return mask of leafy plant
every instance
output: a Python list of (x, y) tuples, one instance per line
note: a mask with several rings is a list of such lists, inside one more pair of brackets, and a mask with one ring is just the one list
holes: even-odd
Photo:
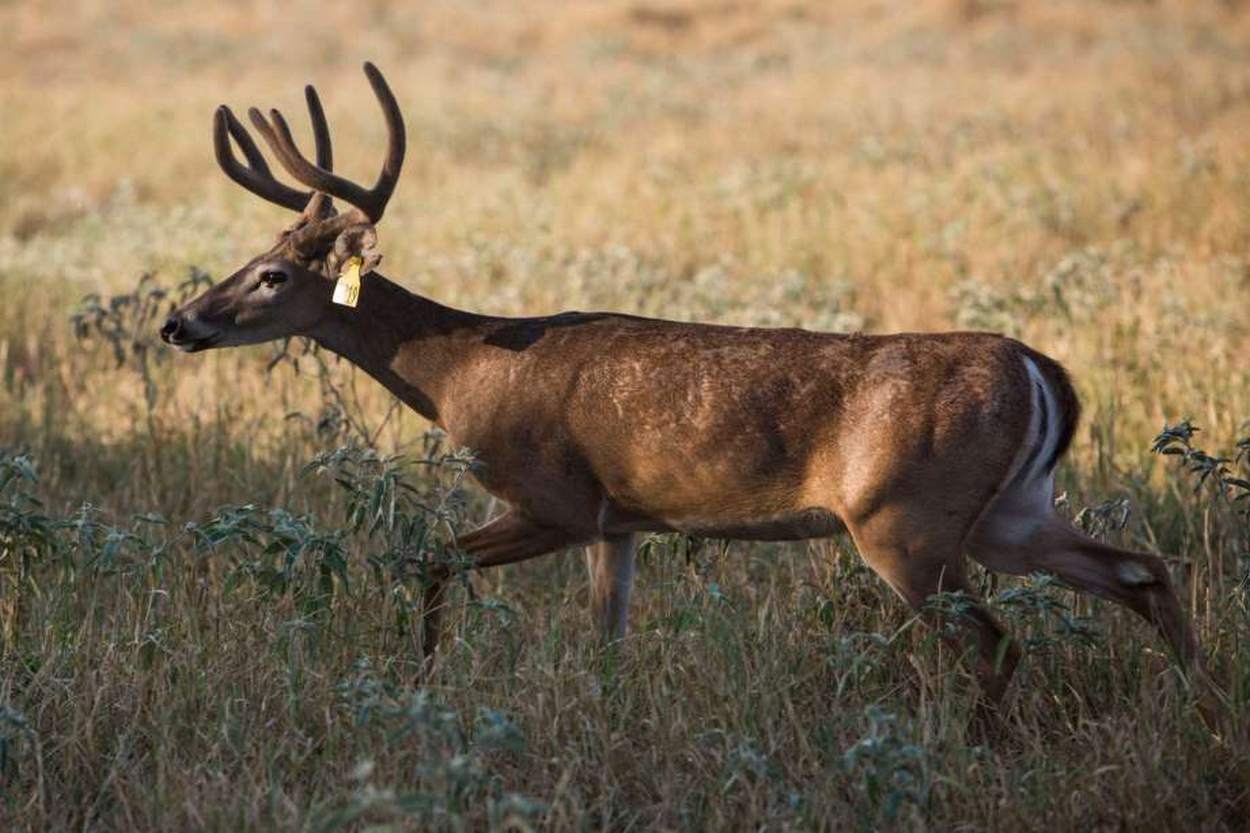
[(1242, 588), (1250, 587), (1250, 435), (1236, 440), (1235, 449), (1231, 456), (1211, 454), (1195, 446), (1194, 439), (1200, 429), (1187, 418), (1172, 426), (1166, 425), (1153, 442), (1152, 451), (1159, 454), (1174, 457), (1180, 461), (1183, 471), (1194, 480), (1193, 494), (1197, 496), (1206, 493), (1212, 511), (1229, 527), (1227, 533), (1240, 567)]
[(347, 556), (344, 533), (340, 530), (321, 530), (308, 516), (298, 516), (282, 508), (263, 509), (250, 505), (221, 507), (207, 522), (186, 524), (185, 530), (202, 552), (231, 546), (242, 555), (236, 558), (239, 567), (226, 585), (227, 590), (237, 585), (242, 577), (251, 577), (270, 593), (277, 595), (293, 593), (306, 612), (324, 609), (334, 594), (337, 582), (346, 585), (348, 581)]
[[(303, 470), (303, 474), (329, 475), (345, 494), (344, 523), (350, 532), (362, 534), (368, 543), (368, 561), (378, 572), (399, 580), (415, 577), (424, 584), (436, 569), (463, 567), (456, 542), (456, 532), (464, 509), (463, 480), (475, 463), (468, 451), (443, 451), (441, 434), (427, 433), (422, 457), (410, 463), (406, 457), (381, 455), (374, 450), (350, 445), (316, 456)], [(426, 468), (434, 477), (413, 478), (411, 467)]]
[[(1193, 438), (1201, 430), (1187, 418), (1173, 426), (1165, 426), (1155, 438), (1151, 449), (1154, 453), (1180, 457), (1184, 469), (1196, 479), (1194, 490), (1197, 494), (1205, 485), (1216, 495), (1232, 503), (1248, 502), (1239, 508), (1241, 514), (1250, 516), (1250, 435), (1237, 441), (1234, 457), (1215, 456), (1193, 445)], [(1237, 468), (1246, 471), (1246, 476), (1236, 475)]]
[(158, 337), (158, 322), (171, 311), (212, 285), (212, 279), (203, 271), (193, 266), (188, 269), (187, 277), (171, 291), (156, 283), (151, 273), (144, 273), (133, 290), (108, 297), (93, 293), (84, 297), (69, 318), (75, 337), (81, 341), (93, 338), (100, 339), (111, 348), (118, 368), (129, 366), (142, 378), (149, 413), (155, 406), (159, 391), (152, 372), (153, 363), (168, 359), (170, 351), (162, 349)]
[(1120, 497), (1082, 508), (1073, 519), (1073, 523), (1094, 538), (1104, 539), (1112, 532), (1122, 530), (1127, 526), (1132, 514), (1132, 503), (1128, 497)]
[(481, 708), (471, 724), (427, 689), (400, 691), (377, 675), (367, 661), (359, 661), (354, 676), (338, 686), (341, 707), (351, 715), (357, 728), (379, 731), (387, 748), (402, 753), (412, 762), (403, 789), (379, 788), (370, 782), (374, 764), (367, 759), (356, 766), (355, 777), (359, 783), (349, 799), (335, 806), (323, 807), (315, 814), (313, 828), (319, 831), (336, 831), (359, 821), (412, 821), (425, 830), (533, 829), (532, 824), (545, 810), (543, 803), (504, 789), (502, 778), (485, 765), (488, 755), (519, 755), (527, 749), (524, 736), (504, 711)]
[(1027, 651), (1036, 651), (1064, 644), (1095, 645), (1102, 636), (1091, 619), (1073, 614), (1070, 605), (1058, 597), (1061, 587), (1053, 576), (1042, 574), (1032, 574), (1025, 583), (1002, 590), (991, 601), (992, 606), (1012, 622), (1023, 626), (1025, 634), (1020, 640)]
[(893, 822), (904, 807), (909, 805), (923, 812), (929, 806), (934, 779), (933, 765), (928, 750), (913, 741), (899, 723), (897, 717), (874, 704), (864, 709), (869, 729), (861, 739), (844, 751), (841, 763), (843, 769), (855, 779), (855, 786), (866, 801), (860, 817), (867, 828), (875, 828), (880, 817)]
[(23, 595), (36, 564), (52, 556), (58, 549), (57, 533), (59, 528), (57, 521), (45, 513), (43, 503), (32, 491), (38, 482), (34, 462), (28, 456), (0, 450), (0, 654), (4, 653), (15, 638), (21, 623)]

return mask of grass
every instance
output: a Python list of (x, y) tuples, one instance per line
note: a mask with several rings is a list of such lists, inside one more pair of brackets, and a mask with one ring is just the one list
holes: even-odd
[[(0, 111), (0, 826), (5, 829), (278, 830), (364, 829), (718, 830), (1245, 829), (1250, 822), (1249, 542), (1238, 440), (1250, 434), (1250, 148), (1250, 19), (1237, 3), (857, 4), (625, 2), (344, 7), (127, 3), (0, 5)], [(849, 540), (755, 546), (657, 537), (645, 545), (629, 639), (606, 651), (592, 638), (581, 557), (572, 552), (482, 575), (456, 595), (453, 634), (432, 684), (414, 689), (407, 625), (416, 579), (401, 576), (404, 559), (445, 556), (450, 536), (498, 510), (465, 477), (465, 461), (367, 380), (296, 345), (282, 358), (269, 346), (186, 357), (160, 349), (151, 322), (194, 269), (224, 277), (288, 220), (226, 181), (212, 161), (208, 117), (218, 103), (275, 105), (298, 114), (300, 83), (317, 82), (334, 128), (340, 170), (367, 179), (381, 152), (383, 130), (358, 65), (367, 57), (385, 69), (409, 120), (409, 162), (381, 233), (387, 275), (447, 303), (508, 315), (596, 307), (691, 319), (840, 330), (987, 328), (1016, 334), (1071, 368), (1087, 415), (1060, 475), (1065, 510), (1104, 537), (1166, 554), (1232, 704), (1216, 739), (1201, 725), (1158, 640), (1128, 615), (1044, 582), (982, 580), (999, 613), (1032, 648), (1008, 697), (1008, 740), (988, 747), (967, 731), (974, 687), (968, 673), (857, 559)], [(371, 499), (401, 492), (413, 498), (379, 521)], [(340, 451), (368, 435), (380, 456)], [(352, 488), (308, 465), (319, 458)]]

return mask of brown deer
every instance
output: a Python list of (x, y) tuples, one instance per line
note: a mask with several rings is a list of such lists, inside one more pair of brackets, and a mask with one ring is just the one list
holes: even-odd
[[(316, 165), (302, 156), (281, 113), (250, 110), (250, 119), (288, 173), (310, 191), (278, 183), (247, 131), (224, 105), (215, 114), (214, 141), (218, 163), (230, 178), (267, 200), (302, 213), (271, 248), (170, 316), (161, 329), (163, 339), (186, 353), (302, 335), (352, 362), (478, 457), (480, 484), (511, 509), (458, 541), (476, 569), (511, 563), (586, 544), (595, 617), (606, 638), (623, 636), (634, 573), (635, 534), (669, 530), (723, 539), (799, 540), (848, 531), (865, 561), (916, 611), (939, 591), (962, 591), (974, 604), (958, 618), (955, 640), (975, 652), (976, 670), (988, 702), (1001, 698), (1020, 652), (973, 594), (963, 560), (966, 553), (990, 569), (1011, 574), (1049, 573), (1077, 589), (1120, 603), (1156, 626), (1183, 666), (1196, 670), (1200, 651), (1161, 558), (1120, 549), (1085, 536), (1055, 514), (1052, 473), (1075, 432), (1080, 406), (1061, 365), (1011, 338), (981, 333), (850, 335), (684, 323), (609, 313), (568, 312), (546, 317), (504, 318), (454, 310), (408, 291), (376, 272), (375, 231), (397, 181), (406, 146), (400, 107), (377, 68), (363, 66), (389, 127), (388, 149), (378, 182), (368, 189), (333, 174), (328, 125), (313, 87), (305, 88), (316, 145)], [(366, 272), (357, 308), (332, 303), (332, 288), (346, 262), (360, 257)], [(421, 648), (428, 661), (437, 645), (445, 579), (427, 590)], [(247, 158), (246, 167), (233, 156), (231, 136)], [(337, 214), (333, 198), (349, 207)]]

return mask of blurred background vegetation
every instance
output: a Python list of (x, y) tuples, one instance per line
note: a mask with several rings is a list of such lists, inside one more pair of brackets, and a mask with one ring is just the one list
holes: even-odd
[[(857, 2), (606, 0), (597, 3), (76, 2), (0, 3), (0, 818), (14, 829), (332, 829), (384, 822), (405, 829), (1221, 829), (1250, 826), (1250, 725), (1240, 715), (1250, 688), (1246, 583), (1250, 546), (1243, 495), (1250, 399), (1250, 14), (1240, 2)], [(1015, 630), (1036, 646), (1008, 706), (1013, 740), (987, 748), (965, 733), (971, 681), (856, 559), (850, 541), (728, 546), (658, 537), (646, 545), (630, 639), (603, 653), (591, 637), (579, 558), (563, 555), (481, 576), (457, 601), (456, 638), (431, 686), (414, 690), (406, 630), (411, 588), (391, 564), (403, 549), (447, 550), (453, 532), (497, 511), (462, 478), (464, 462), (366, 378), (297, 344), (179, 356), (159, 346), (153, 331), (173, 296), (228, 273), (267, 244), (290, 217), (229, 183), (211, 157), (210, 117), (217, 104), (279, 106), (303, 130), (301, 84), (318, 85), (334, 132), (337, 169), (369, 181), (384, 147), (383, 126), (359, 67), (368, 58), (383, 68), (406, 114), (410, 145), (404, 175), (380, 232), (387, 276), (446, 303), (503, 315), (599, 308), (684, 319), (845, 331), (988, 329), (1016, 335), (1070, 367), (1087, 413), (1062, 475), (1063, 509), (1102, 536), (1167, 555), (1235, 703), (1215, 740), (1186, 708), (1187, 693), (1146, 627), (1042, 581), (985, 585)], [(417, 496), (398, 519), (364, 523), (358, 508), (403, 480)], [(348, 487), (305, 470), (312, 459), (366, 439), (378, 448), (320, 458)]]

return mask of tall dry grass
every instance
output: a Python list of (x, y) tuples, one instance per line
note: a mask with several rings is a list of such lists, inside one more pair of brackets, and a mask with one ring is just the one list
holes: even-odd
[[(1250, 820), (1247, 522), (1221, 494), (1149, 448), (1162, 427), (1192, 417), (1197, 447), (1232, 458), (1250, 415), (1250, 21), (1236, 3), (959, 3), (635, 2), (491, 4), (29, 3), (0, 6), (0, 499), (0, 827), (7, 829), (329, 829), (391, 823), (398, 829), (1245, 829)], [(591, 637), (580, 560), (574, 552), (486, 574), (458, 598), (453, 638), (432, 686), (412, 689), (405, 586), (386, 573), (387, 534), (351, 531), (352, 496), (304, 465), (354, 436), (344, 416), (378, 429), (380, 451), (408, 455), (399, 470), (438, 511), (432, 541), (495, 510), (438, 457), (416, 416), (388, 413), (389, 398), (347, 369), (305, 354), (266, 373), (270, 347), (183, 357), (161, 351), (134, 303), (110, 307), (145, 275), (172, 289), (197, 268), (221, 278), (267, 241), (288, 218), (229, 184), (212, 163), (208, 117), (219, 102), (301, 108), (300, 83), (317, 82), (329, 111), (340, 169), (367, 179), (381, 151), (382, 127), (358, 66), (367, 57), (384, 68), (406, 111), (411, 144), (404, 176), (382, 231), (387, 275), (448, 303), (507, 315), (596, 307), (672, 317), (843, 330), (982, 328), (1010, 332), (1066, 363), (1076, 378), (1088, 415), (1061, 476), (1067, 510), (1114, 540), (1167, 554), (1233, 704), (1217, 739), (1200, 724), (1158, 641), (1123, 613), (1040, 583), (986, 582), (1001, 614), (1034, 646), (1008, 702), (1008, 739), (988, 747), (966, 732), (972, 681), (840, 540), (788, 546), (648, 541), (628, 641), (606, 652)], [(76, 338), (70, 319), (91, 292), (115, 338)], [(349, 482), (378, 489), (380, 471), (365, 464)]]

